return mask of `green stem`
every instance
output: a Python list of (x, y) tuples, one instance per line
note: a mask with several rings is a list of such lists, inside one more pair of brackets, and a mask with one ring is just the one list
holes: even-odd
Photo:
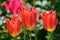
[(30, 32), (30, 40), (31, 40), (31, 30)]
[(54, 33), (50, 32), (48, 35), (48, 36), (47, 40), (52, 40), (52, 34)]
[(35, 3), (34, 5), (35, 0), (32, 0), (32, 5), (35, 6)]
[(13, 40), (16, 40), (16, 37), (12, 37), (15, 39)]
[(26, 32), (24, 27), (24, 40), (26, 40), (26, 33), (25, 35)]
[(37, 35), (36, 37), (37, 32), (35, 28), (35, 40), (37, 40)]

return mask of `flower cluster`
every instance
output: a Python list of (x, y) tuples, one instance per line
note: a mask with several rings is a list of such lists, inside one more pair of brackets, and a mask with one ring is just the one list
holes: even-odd
[(19, 35), (20, 31), (22, 28), (21, 24), (19, 23), (22, 22), (22, 24), (23, 24), (25, 29), (30, 31), (35, 29), (39, 18), (40, 16), (43, 22), (44, 28), (44, 29), (50, 32), (53, 32), (56, 28), (56, 26), (58, 22), (56, 15), (56, 11), (43, 11), (40, 15), (38, 12), (35, 8), (31, 7), (33, 8), (26, 8), (24, 5), (24, 3), (20, 3), (20, 1), (18, 0), (9, 0), (9, 1), (8, 5), (7, 3), (4, 3), (5, 8), (10, 11), (10, 13), (14, 14), (17, 13), (18, 14), (17, 18), (16, 16), (13, 16), (11, 20), (7, 19), (9, 18), (5, 18), (6, 24), (7, 29), (10, 34), (14, 37), (18, 35)]

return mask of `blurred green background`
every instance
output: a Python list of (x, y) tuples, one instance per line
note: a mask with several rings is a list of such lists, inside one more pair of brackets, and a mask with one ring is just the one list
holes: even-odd
[[(43, 12), (41, 11), (44, 10), (48, 10), (46, 11), (52, 10), (56, 10), (58, 21), (60, 21), (60, 0), (26, 0), (26, 7), (27, 6), (29, 8), (33, 6), (35, 6), (39, 13)], [(7, 12), (3, 5), (2, 5), (4, 1), (9, 1), (7, 0), (0, 0), (0, 40), (14, 40), (14, 36), (13, 38), (6, 30), (6, 27), (4, 19), (4, 18), (8, 17), (6, 18), (11, 18), (11, 14)], [(41, 19), (38, 20), (40, 21), (38, 21), (36, 29), (37, 29), (36, 32), (37, 36), (36, 34), (37, 40), (47, 40), (48, 35), (46, 34), (48, 34), (46, 30), (43, 29), (43, 25)], [(60, 40), (60, 27), (59, 22), (56, 29), (53, 33), (52, 38), (54, 40)], [(24, 34), (23, 35), (24, 31), (23, 33), (24, 29), (22, 29), (22, 34), (21, 32), (19, 36), (15, 37), (15, 40), (25, 40), (23, 39), (24, 37), (23, 38)], [(32, 38), (32, 40), (35, 40), (35, 36), (34, 29), (31, 34)], [(29, 31), (27, 31), (26, 34), (26, 40), (29, 40)], [(24, 1), (25, 1), (25, 0), (22, 0)]]

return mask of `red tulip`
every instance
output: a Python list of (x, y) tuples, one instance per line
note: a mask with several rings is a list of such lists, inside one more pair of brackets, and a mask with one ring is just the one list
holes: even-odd
[(56, 11), (50, 11), (46, 12), (48, 11), (43, 11), (41, 15), (41, 16), (44, 26), (45, 29), (50, 32), (54, 31), (56, 28), (56, 26), (58, 22), (58, 20), (56, 16)]
[(27, 30), (33, 30), (36, 26), (38, 19), (38, 13), (36, 9), (34, 8), (26, 9), (28, 8), (24, 9), (18, 11), (19, 17), (20, 18), (21, 18), (24, 25)]
[(13, 16), (11, 20), (10, 20), (7, 18), (5, 19), (8, 32), (14, 37), (17, 37), (15, 36), (19, 35), (21, 28), (19, 19), (14, 16)]
[(19, 9), (20, 9), (24, 8), (24, 4), (19, 1), (21, 0), (9, 0), (9, 3), (4, 2), (3, 4), (8, 11), (13, 14), (16, 14), (18, 10)]

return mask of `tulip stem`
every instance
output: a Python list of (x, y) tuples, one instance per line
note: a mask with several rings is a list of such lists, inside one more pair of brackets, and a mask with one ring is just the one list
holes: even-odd
[(37, 40), (37, 35), (36, 37), (37, 32), (35, 28), (35, 40)]
[(31, 30), (30, 32), (30, 40), (31, 40)]
[(52, 34), (54, 33), (50, 32), (48, 35), (48, 36), (47, 40), (52, 40)]
[(26, 32), (24, 27), (24, 40), (26, 40)]
[(14, 37), (14, 40), (16, 40), (16, 37)]
[(32, 5), (35, 6), (35, 3), (34, 5), (35, 0), (32, 0)]

